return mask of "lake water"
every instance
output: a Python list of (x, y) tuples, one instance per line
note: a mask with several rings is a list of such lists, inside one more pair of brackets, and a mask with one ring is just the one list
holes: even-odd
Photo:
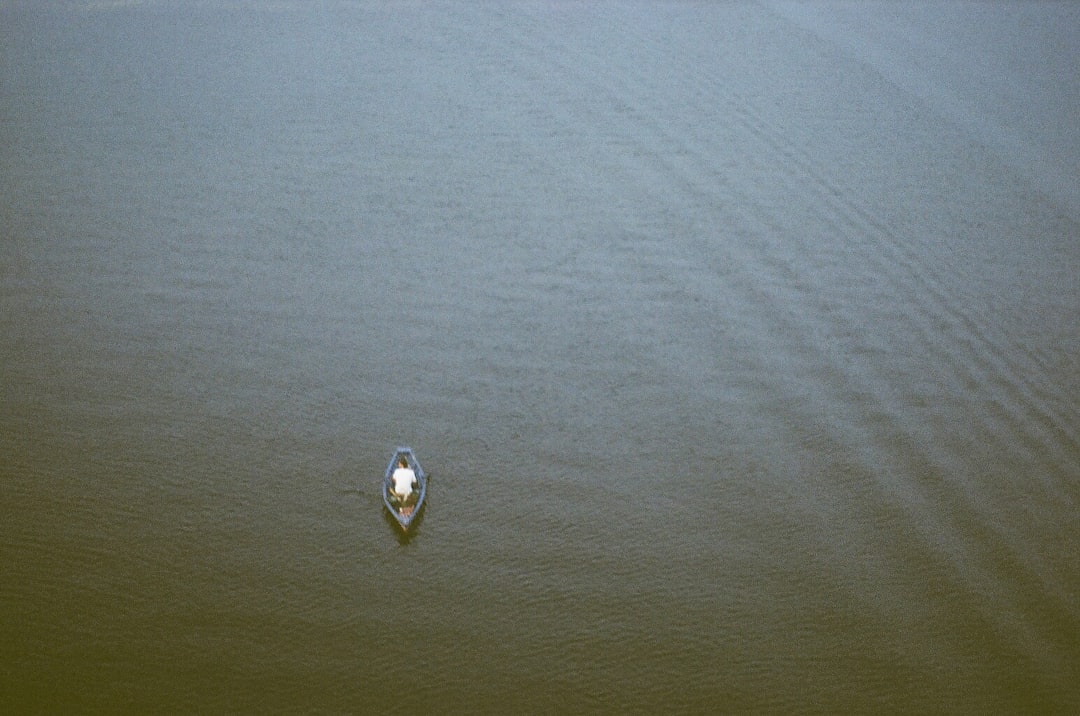
[[(5, 712), (343, 712), (1078, 713), (1080, 706), (1080, 112), (1077, 6), (1069, 3), (881, 4), (704, 3), (26, 2), (0, 2), (0, 701)], [(396, 445), (411, 445), (432, 477), (426, 509), (408, 539), (383, 514), (378, 484)]]

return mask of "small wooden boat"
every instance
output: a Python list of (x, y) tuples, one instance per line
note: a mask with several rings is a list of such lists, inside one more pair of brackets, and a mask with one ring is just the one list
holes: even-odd
[[(407, 532), (423, 505), (426, 494), (427, 477), (410, 447), (398, 447), (388, 465), (383, 482), (383, 500), (386, 507), (403, 531)], [(409, 495), (402, 499), (393, 490), (394, 484), (393, 475), (398, 466), (399, 462), (403, 457), (415, 475), (416, 486)]]

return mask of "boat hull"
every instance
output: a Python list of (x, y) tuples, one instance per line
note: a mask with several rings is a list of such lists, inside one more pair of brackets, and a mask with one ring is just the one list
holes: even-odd
[[(388, 465), (383, 479), (382, 492), (384, 506), (404, 533), (408, 531), (423, 507), (426, 496), (427, 477), (413, 451), (408, 447), (398, 447)], [(391, 494), (393, 483), (393, 474), (399, 460), (404, 457), (415, 474), (417, 483), (417, 496), (415, 502), (405, 505), (398, 505)]]

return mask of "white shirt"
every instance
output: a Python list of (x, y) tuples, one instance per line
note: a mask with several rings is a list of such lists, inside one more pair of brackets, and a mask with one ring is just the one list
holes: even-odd
[(415, 481), (415, 474), (412, 469), (399, 467), (394, 472), (392, 476), (394, 483), (394, 492), (403, 497), (411, 493), (413, 484)]

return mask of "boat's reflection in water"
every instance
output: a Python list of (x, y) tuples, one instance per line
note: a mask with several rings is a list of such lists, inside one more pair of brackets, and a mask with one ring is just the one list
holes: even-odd
[(384, 520), (392, 531), (396, 534), (399, 544), (406, 545), (410, 543), (420, 530), (424, 520), (428, 505), (427, 504), (430, 500), (430, 495), (427, 495), (421, 507), (419, 512), (411, 522), (408, 530), (403, 530), (395, 517), (392, 515), (387, 507), (383, 504), (381, 510)]

